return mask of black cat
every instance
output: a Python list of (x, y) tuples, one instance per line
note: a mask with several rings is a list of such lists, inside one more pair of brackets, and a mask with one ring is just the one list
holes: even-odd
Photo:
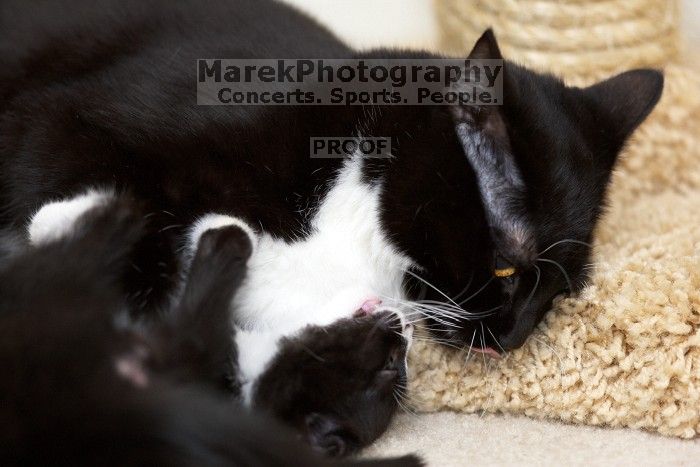
[[(627, 138), (657, 103), (663, 86), (662, 74), (651, 70), (630, 71), (588, 88), (566, 87), (561, 81), (504, 61), (502, 106), (196, 106), (196, 60), (203, 58), (406, 58), (418, 62), (435, 54), (384, 50), (361, 53), (349, 49), (326, 30), (288, 6), (265, 0), (164, 1), (73, 1), (30, 5), (23, 1), (5, 1), (0, 24), (0, 221), (3, 227), (22, 230), (33, 215), (34, 235), (44, 237), (64, 212), (101, 203), (108, 191), (130, 190), (149, 212), (148, 234), (134, 246), (133, 265), (123, 276), (132, 317), (147, 318), (182, 294), (179, 282), (188, 257), (179, 253), (184, 240), (208, 229), (234, 224), (250, 234), (256, 245), (234, 303), (240, 389), (245, 403), (268, 408), (305, 432), (320, 431), (330, 446), (309, 439), (330, 453), (349, 451), (374, 439), (385, 424), (372, 422), (372, 429), (343, 422), (348, 413), (384, 413), (362, 408), (359, 400), (336, 401), (336, 393), (320, 383), (345, 368), (331, 347), (337, 342), (358, 361), (370, 358), (363, 340), (327, 339), (307, 326), (335, 333), (358, 317), (393, 311), (407, 317), (404, 326), (421, 314), (441, 340), (495, 354), (521, 345), (561, 291), (576, 291), (585, 280), (591, 239), (614, 163)], [(384, 159), (321, 159), (309, 157), (310, 137), (360, 135), (392, 138), (392, 157)], [(494, 34), (486, 31), (468, 58), (502, 59)], [(284, 364), (285, 354), (301, 355), (305, 350), (312, 373)], [(291, 379), (294, 395), (281, 395), (281, 378)]]

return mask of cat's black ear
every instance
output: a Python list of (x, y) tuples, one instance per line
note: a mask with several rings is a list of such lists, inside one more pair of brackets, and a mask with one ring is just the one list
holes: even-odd
[[(467, 121), (489, 136), (492, 140), (503, 146), (508, 147), (507, 133), (504, 120), (501, 115), (501, 105), (467, 105), (453, 110), (453, 112), (458, 122)], [(497, 41), (492, 29), (487, 29), (477, 41), (474, 46), (468, 57), (469, 60), (503, 60)], [(502, 65), (499, 69), (503, 76), (504, 72)]]
[(477, 41), (474, 46), (467, 59), (477, 60), (503, 59), (493, 30), (489, 27)]
[(647, 69), (640, 69), (625, 72), (589, 87), (584, 90), (585, 95), (589, 98), (595, 107), (594, 112), (603, 126), (600, 130), (604, 137), (609, 139), (613, 144), (622, 145), (630, 135), (644, 120), (653, 109), (659, 100), (662, 93), (664, 82), (663, 74), (657, 70)]

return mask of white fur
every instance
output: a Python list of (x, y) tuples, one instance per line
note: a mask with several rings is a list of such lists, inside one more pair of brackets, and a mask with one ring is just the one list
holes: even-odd
[[(311, 230), (305, 239), (291, 243), (264, 233), (259, 236), (257, 247), (248, 263), (248, 275), (235, 297), (235, 323), (239, 330), (236, 337), (245, 400), (249, 402), (255, 381), (276, 353), (278, 338), (294, 335), (308, 325), (328, 325), (339, 319), (350, 317), (369, 297), (379, 297), (387, 301), (404, 298), (402, 283), (405, 270), (413, 265), (410, 258), (396, 250), (381, 229), (379, 213), (381, 187), (367, 185), (361, 178), (361, 159), (356, 158), (345, 164), (311, 221)], [(202, 232), (217, 225), (217, 217), (206, 216), (198, 223), (195, 229)]]
[(257, 379), (263, 372), (268, 364), (278, 352), (278, 342), (281, 336), (273, 332), (261, 332), (244, 330), (236, 327), (235, 338), (235, 343), (238, 350), (238, 375), (241, 381), (242, 400), (249, 405), (252, 403), (253, 388)]
[(41, 207), (33, 216), (28, 227), (28, 237), (33, 246), (57, 240), (71, 233), (78, 218), (90, 209), (106, 204), (113, 196), (112, 191), (102, 191), (91, 189), (83, 194), (68, 200), (51, 202)]
[(289, 334), (309, 324), (327, 325), (341, 318), (351, 316), (368, 297), (403, 298), (402, 283), (404, 272), (413, 262), (394, 248), (381, 228), (379, 215), (380, 187), (368, 185), (361, 180), (361, 160), (356, 159), (346, 163), (311, 221), (311, 233), (303, 240), (290, 243), (263, 233), (259, 240), (258, 248), (249, 261), (249, 273), (236, 297), (238, 326), (251, 330), (275, 330)]
[(207, 230), (216, 229), (229, 226), (236, 226), (243, 230), (249, 237), (254, 250), (256, 249), (258, 240), (257, 234), (253, 230), (247, 223), (237, 218), (231, 216), (219, 214), (207, 214), (196, 221), (192, 226), (189, 232), (188, 244), (191, 250), (195, 249), (201, 237)]
[[(304, 239), (290, 243), (265, 233), (258, 235), (247, 223), (234, 217), (218, 214), (208, 214), (193, 224), (188, 236), (189, 254), (194, 251), (202, 234), (208, 230), (233, 225), (240, 227), (250, 236), (254, 249), (248, 264), (248, 273), (234, 300), (236, 315), (234, 319), (244, 399), (249, 404), (255, 382), (277, 351), (279, 338), (294, 335), (309, 325), (328, 325), (342, 318), (351, 317), (368, 298), (379, 297), (389, 306), (392, 299), (404, 300), (402, 284), (404, 272), (413, 265), (411, 259), (397, 250), (390, 242), (381, 228), (379, 217), (381, 185), (367, 185), (362, 179), (361, 158), (355, 158), (344, 165), (311, 221), (311, 230)], [(77, 218), (89, 209), (109, 200), (111, 193), (92, 190), (71, 200), (47, 204), (38, 211), (28, 229), (33, 243), (48, 241), (69, 232)], [(405, 338), (410, 341), (412, 329), (403, 318)]]

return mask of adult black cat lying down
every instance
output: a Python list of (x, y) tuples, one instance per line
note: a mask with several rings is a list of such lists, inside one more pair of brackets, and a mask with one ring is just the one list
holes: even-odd
[[(65, 235), (38, 239), (38, 244), (9, 259), (0, 269), (0, 359), (6, 372), (0, 384), (5, 401), (0, 408), (1, 465), (45, 465), (59, 462), (66, 465), (291, 465), (338, 465), (309, 452), (284, 428), (262, 416), (250, 413), (220, 389), (235, 387), (236, 349), (231, 344), (230, 300), (244, 277), (252, 246), (248, 234), (235, 225), (207, 231), (197, 240), (186, 284), (178, 304), (163, 320), (146, 326), (132, 327), (119, 318), (127, 305), (119, 280), (121, 271), (127, 268), (132, 247), (141, 237), (146, 222), (125, 197), (82, 213), (71, 225), (56, 225)], [(374, 338), (367, 338), (367, 351), (378, 356), (401, 347), (392, 328), (398, 323), (389, 316), (378, 314), (357, 319), (354, 330), (343, 334), (363, 338), (362, 326), (374, 326)], [(341, 465), (418, 466), (418, 460), (408, 457), (383, 461), (347, 461)], [(393, 369), (377, 369), (377, 378), (384, 386), (377, 391), (389, 390)], [(346, 388), (337, 392), (339, 399), (352, 392)], [(372, 406), (376, 410), (383, 405), (374, 399)], [(288, 363), (305, 364), (288, 356)], [(313, 423), (326, 423), (319, 414)], [(302, 338), (289, 345), (305, 345)]]
[[(342, 367), (313, 350), (318, 371), (309, 374), (284, 364), (282, 356), (306, 352), (289, 344), (288, 338), (324, 342), (325, 331), (341, 331), (348, 319), (384, 309), (426, 317), (439, 340), (495, 354), (521, 345), (561, 290), (575, 291), (584, 283), (591, 239), (614, 163), (627, 138), (657, 103), (664, 82), (660, 73), (649, 70), (630, 71), (588, 88), (574, 88), (506, 61), (504, 65), (504, 101), (502, 106), (203, 107), (195, 105), (196, 58), (290, 58), (404, 57), (419, 61), (430, 53), (383, 50), (361, 53), (349, 49), (326, 30), (289, 7), (267, 0), (164, 1), (71, 1), (38, 3), (5, 0), (0, 21), (0, 216), (1, 226), (22, 231), (34, 214), (30, 237), (46, 237), (64, 214), (102, 203), (106, 192), (129, 190), (149, 212), (147, 234), (135, 245), (131, 267), (124, 275), (131, 317), (147, 318), (181, 295), (180, 278), (188, 258), (179, 254), (182, 243), (206, 229), (235, 224), (250, 234), (257, 244), (234, 302), (241, 396), (248, 405), (262, 406), (307, 434), (310, 443), (329, 453), (346, 452), (374, 440), (386, 423), (346, 427), (341, 421), (369, 406), (360, 400), (334, 401), (335, 392), (323, 382), (337, 378)], [(391, 159), (319, 159), (309, 157), (309, 137), (359, 134), (392, 138)], [(468, 57), (501, 59), (494, 35), (487, 31)], [(353, 342), (340, 340), (346, 355), (356, 355)], [(494, 277), (494, 269), (515, 269), (515, 275)], [(424, 285), (425, 295), (418, 299), (415, 284)]]

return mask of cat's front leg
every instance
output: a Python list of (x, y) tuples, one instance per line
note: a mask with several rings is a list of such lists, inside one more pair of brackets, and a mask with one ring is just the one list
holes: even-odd
[(37, 210), (29, 219), (26, 230), (26, 236), (30, 244), (38, 246), (65, 236), (80, 228), (82, 215), (92, 209), (102, 207), (109, 211), (120, 201), (128, 201), (140, 214), (144, 225), (143, 236), (135, 246), (130, 261), (130, 267), (125, 270), (122, 279), (123, 288), (128, 298), (130, 315), (135, 318), (155, 318), (170, 306), (182, 279), (182, 266), (178, 252), (186, 235), (186, 221), (153, 202), (148, 202), (129, 193), (118, 194), (112, 189), (91, 188), (75, 196), (46, 203)]
[(240, 379), (238, 375), (237, 350), (234, 344), (234, 330), (232, 320), (232, 307), (233, 297), (245, 277), (247, 261), (253, 253), (257, 241), (254, 232), (243, 222), (230, 216), (210, 214), (197, 221), (191, 228), (188, 236), (185, 261), (189, 266), (179, 299), (162, 329), (162, 336), (169, 349), (161, 371), (170, 372), (179, 381), (205, 382), (219, 389), (223, 388), (238, 396), (240, 392)]
[(89, 211), (102, 206), (106, 206), (115, 201), (114, 191), (108, 190), (91, 189), (71, 199), (54, 201), (43, 205), (31, 218), (27, 228), (27, 235), (31, 245), (40, 245), (66, 237), (78, 227), (80, 218)]

